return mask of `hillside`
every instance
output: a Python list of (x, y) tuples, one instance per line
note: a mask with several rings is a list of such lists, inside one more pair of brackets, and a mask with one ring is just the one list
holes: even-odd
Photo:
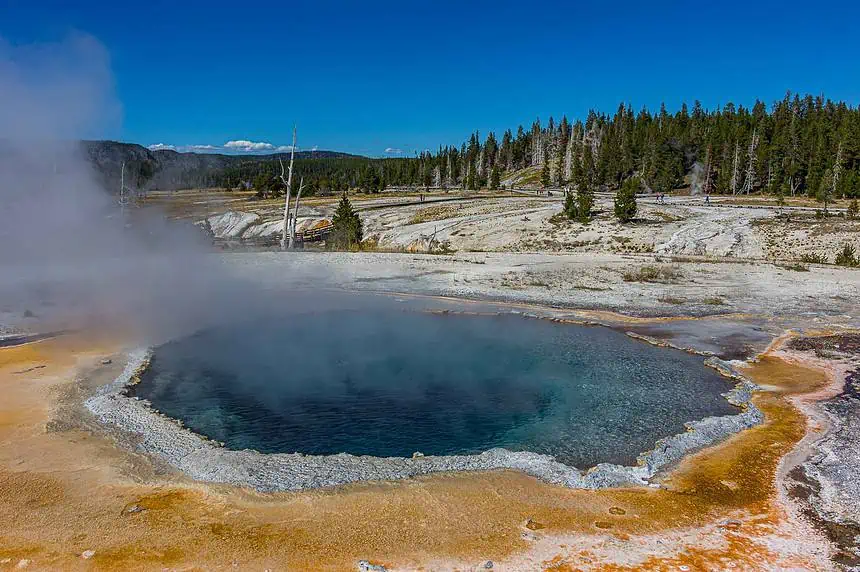
[[(218, 186), (222, 183), (225, 171), (238, 169), (243, 165), (275, 162), (280, 158), (288, 159), (290, 154), (248, 155), (238, 155), (182, 153), (171, 150), (160, 150), (152, 151), (141, 145), (111, 141), (82, 141), (81, 145), (84, 153), (93, 165), (105, 188), (118, 191), (123, 161), (126, 167), (125, 174), (127, 187), (137, 190), (173, 190), (189, 188)], [(297, 151), (295, 157), (300, 160), (315, 159), (364, 159), (360, 156), (332, 151)]]

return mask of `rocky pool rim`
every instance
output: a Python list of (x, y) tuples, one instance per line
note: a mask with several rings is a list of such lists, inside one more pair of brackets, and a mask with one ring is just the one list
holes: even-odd
[[(181, 420), (161, 413), (149, 402), (133, 395), (133, 388), (149, 365), (154, 347), (142, 347), (122, 352), (127, 360), (123, 370), (114, 380), (99, 387), (83, 401), (84, 408), (96, 418), (99, 427), (117, 439), (120, 445), (154, 457), (196, 481), (250, 488), (260, 492), (296, 491), (340, 486), (357, 482), (402, 480), (429, 474), (475, 472), (497, 470), (517, 470), (548, 483), (575, 489), (598, 489), (623, 486), (654, 486), (649, 480), (688, 455), (718, 443), (733, 435), (763, 422), (764, 416), (751, 400), (753, 392), (759, 388), (728, 363), (710, 353), (683, 347), (628, 331), (624, 333), (637, 341), (706, 357), (703, 362), (735, 385), (721, 396), (740, 410), (737, 414), (707, 417), (685, 423), (685, 431), (659, 439), (652, 448), (639, 454), (636, 466), (602, 463), (583, 469), (557, 461), (550, 455), (496, 448), (473, 454), (401, 457), (380, 457), (343, 453), (324, 455), (296, 453), (261, 453), (252, 449), (234, 450), (184, 426)], [(507, 315), (594, 327), (621, 328), (589, 320), (566, 319), (521, 311), (487, 312), (430, 309), (423, 312), (471, 315)]]

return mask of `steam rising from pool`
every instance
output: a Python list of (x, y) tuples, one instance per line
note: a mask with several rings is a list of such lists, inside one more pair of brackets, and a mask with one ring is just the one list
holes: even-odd
[(339, 310), (275, 316), (209, 329), (156, 348), (155, 357), (135, 392), (166, 414), (182, 420), (192, 430), (225, 443), (228, 448), (323, 455), (343, 452), (383, 457), (410, 456), (417, 451), (430, 455), (475, 454), (495, 447), (548, 454), (569, 465), (587, 467), (603, 462), (633, 465), (638, 454), (653, 447), (658, 439), (684, 431), (684, 423), (706, 417), (738, 413), (722, 396), (732, 384), (702, 363), (701, 357), (648, 345), (606, 328), (566, 325), (509, 315), (495, 316), (444, 315), (376, 308), (369, 310)]

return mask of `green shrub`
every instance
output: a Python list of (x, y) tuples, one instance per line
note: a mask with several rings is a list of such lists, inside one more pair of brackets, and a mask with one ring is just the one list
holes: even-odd
[(586, 224), (590, 222), (591, 218), (591, 213), (594, 203), (594, 192), (589, 184), (583, 184), (578, 188), (576, 197), (578, 218), (579, 222)]
[(846, 242), (840, 252), (838, 252), (835, 261), (835, 265), (850, 267), (856, 267), (860, 266), (860, 262), (856, 255), (854, 246)]
[(574, 220), (578, 219), (578, 206), (574, 195), (572, 192), (568, 192), (565, 197), (565, 200), (563, 210), (564, 215), (570, 220)]
[(355, 250), (359, 248), (361, 244), (363, 231), (362, 228), (362, 223), (358, 214), (353, 208), (345, 192), (344, 193), (332, 219), (333, 227), (330, 235), (327, 241), (327, 247), (340, 250)]
[(801, 261), (805, 263), (818, 264), (828, 264), (826, 257), (823, 255), (818, 253), (802, 254)]
[(646, 265), (637, 269), (625, 272), (623, 276), (624, 281), (629, 282), (663, 282), (676, 280), (681, 277), (680, 271), (676, 267), (668, 266)]
[(619, 221), (623, 223), (627, 223), (634, 219), (637, 211), (636, 194), (640, 187), (640, 180), (634, 176), (625, 181), (617, 192), (614, 203), (614, 208), (615, 214)]

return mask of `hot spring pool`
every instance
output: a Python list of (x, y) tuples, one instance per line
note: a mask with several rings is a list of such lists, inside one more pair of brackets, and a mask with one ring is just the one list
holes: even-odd
[(639, 453), (652, 448), (658, 439), (684, 431), (684, 423), (714, 415), (730, 415), (739, 412), (720, 395), (733, 385), (704, 364), (701, 357), (640, 342), (608, 328), (570, 325), (512, 315), (476, 316), (405, 311), (336, 310), (309, 314), (288, 315), (213, 328), (160, 346), (134, 393), (195, 431), (235, 449), (321, 455), (345, 452), (357, 455), (389, 456), (472, 454), (496, 447), (550, 454), (563, 463), (584, 468), (603, 462), (632, 465)]

